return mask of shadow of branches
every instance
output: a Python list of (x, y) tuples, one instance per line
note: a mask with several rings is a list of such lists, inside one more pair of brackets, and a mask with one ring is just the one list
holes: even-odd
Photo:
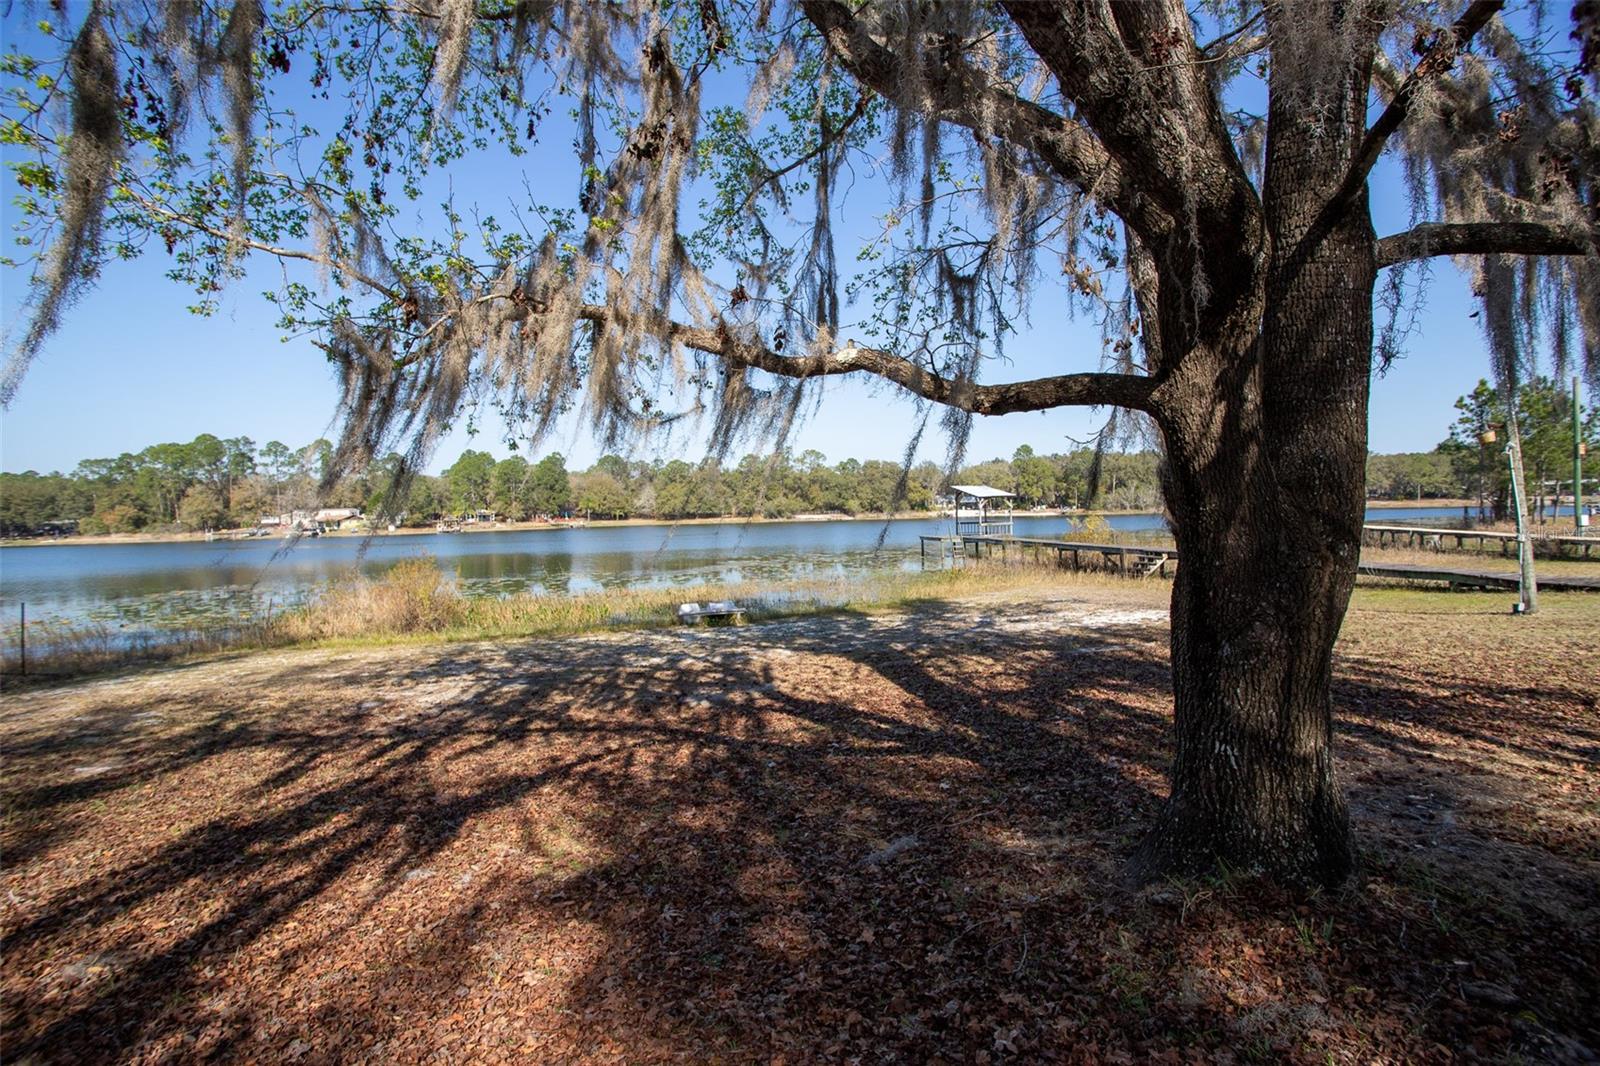
[[(1548, 879), (1543, 904), (1506, 893), (1484, 856), (1513, 833), (1474, 835), (1464, 819), (1445, 848), (1408, 829), (1417, 775), (1406, 768), (1443, 746), (1404, 726), (1409, 680), (1373, 670), (1342, 679), (1341, 702), (1360, 708), (1346, 735), (1359, 817), (1382, 825), (1370, 883), (1307, 901), (1231, 880), (1138, 893), (1121, 886), (1119, 868), (1162, 797), (1170, 697), (1162, 629), (1142, 613), (1068, 601), (1018, 605), (933, 604), (896, 616), (841, 615), (747, 627), (510, 644), (261, 656), (175, 677), (157, 674), (21, 699), (6, 726), (6, 1028), (10, 1057), (44, 1060), (199, 1058), (416, 1061), (437, 1054), (462, 1061), (871, 1059), (905, 1061), (1115, 1057), (1181, 1049), (1295, 1057), (1325, 1038), (1350, 1047), (1429, 1048), (1458, 1000), (1472, 1040), (1503, 1049), (1533, 1039), (1460, 992), (1455, 940), (1500, 921), (1593, 922), (1592, 856), (1565, 840), (1517, 842)], [(1536, 960), (1507, 933), (1491, 943), (1514, 972), (1558, 976), (1544, 993), (1508, 977), (1510, 997), (1536, 997), (1541, 1039), (1593, 1040), (1592, 932), (1561, 928), (1571, 960)], [(1502, 767), (1429, 779), (1429, 811), (1503, 812), (1482, 798), (1518, 785)], [(1549, 729), (1502, 749), (1531, 764), (1593, 755), (1593, 731)], [(1414, 928), (1413, 913), (1436, 881), (1458, 885), (1444, 920)], [(1477, 716), (1452, 717), (1460, 743), (1496, 744)], [(1310, 938), (1282, 916), (1304, 914), (1316, 929)]]

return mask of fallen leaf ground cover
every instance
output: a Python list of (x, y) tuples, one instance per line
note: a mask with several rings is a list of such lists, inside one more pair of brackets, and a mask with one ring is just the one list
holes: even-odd
[(513, 642), (268, 653), (8, 696), (0, 723), (4, 776), (3, 1052), (7, 1061), (790, 1062), (1585, 1061), (1600, 1044), (1600, 670), (1600, 596), (1547, 596), (1540, 616), (1513, 620), (1506, 597), (1380, 589), (1359, 591), (1339, 649), (1337, 745), (1363, 852), (1360, 874), (1338, 892), (1288, 892), (1239, 876), (1129, 888), (1120, 869), (1162, 799), (1170, 720), (1163, 585), (1075, 583), (1064, 577), (1021, 599), (1013, 592), (881, 614), (846, 613), (760, 625)]

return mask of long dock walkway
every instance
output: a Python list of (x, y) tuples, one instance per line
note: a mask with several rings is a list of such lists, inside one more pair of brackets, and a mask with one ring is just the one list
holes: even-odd
[[(1404, 564), (1372, 563), (1358, 563), (1358, 573), (1368, 576), (1420, 581), (1443, 581), (1455, 587), (1516, 590), (1519, 586), (1519, 576), (1513, 573), (1462, 570)], [(1536, 583), (1539, 590), (1600, 591), (1600, 576), (1581, 576), (1536, 574)]]
[[(1511, 555), (1518, 539), (1514, 532), (1368, 524), (1363, 527), (1364, 541), (1379, 547), (1398, 547), (1442, 549), (1447, 542), (1453, 541), (1455, 549), (1463, 549), (1467, 541), (1474, 541), (1480, 550), (1486, 550), (1490, 545), (1498, 544), (1502, 555)], [(1592, 548), (1600, 548), (1600, 535), (1587, 536), (1540, 533), (1534, 532), (1530, 538), (1536, 549), (1551, 554), (1564, 554), (1569, 551), (1589, 559)]]
[[(957, 537), (924, 535), (920, 539), (924, 566), (931, 548), (939, 553), (941, 562), (947, 554), (954, 558), (1008, 557), (1014, 552), (1020, 557), (1034, 556), (1035, 560), (1054, 552), (1058, 565), (1081, 569), (1086, 558), (1098, 561), (1098, 567), (1131, 576), (1166, 576), (1178, 565), (1178, 552), (1174, 548), (1064, 541), (1045, 538), (965, 535)], [(1404, 564), (1360, 562), (1357, 573), (1365, 576), (1414, 581), (1435, 581), (1462, 588), (1517, 589), (1519, 584), (1518, 574)], [(1535, 575), (1539, 590), (1600, 591), (1600, 576)]]

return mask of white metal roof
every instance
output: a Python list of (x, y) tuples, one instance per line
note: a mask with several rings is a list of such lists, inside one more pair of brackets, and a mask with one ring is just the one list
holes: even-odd
[(1015, 497), (1014, 493), (1008, 492), (986, 485), (951, 485), (952, 491), (970, 497), (979, 499), (998, 498), (1008, 498)]

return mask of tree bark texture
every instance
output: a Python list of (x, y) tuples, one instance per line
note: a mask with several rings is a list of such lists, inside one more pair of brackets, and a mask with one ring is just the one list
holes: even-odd
[(1376, 257), (1365, 194), (1330, 223), (1324, 208), (1345, 177), (1362, 134), (1370, 52), (1351, 34), (1346, 54), (1307, 55), (1275, 68), (1262, 216), (1267, 262), (1231, 301), (1259, 311), (1259, 328), (1220, 335), (1205, 345), (1196, 371), (1176, 375), (1159, 414), (1167, 445), (1166, 489), (1182, 560), (1173, 594), (1171, 616), (1176, 748), (1167, 807), (1134, 859), (1139, 874), (1195, 873), (1221, 866), (1263, 871), (1279, 878), (1329, 884), (1345, 879), (1353, 866), (1349, 822), (1332, 757), (1331, 671), (1334, 645), (1354, 582), (1363, 522), (1367, 416)]

